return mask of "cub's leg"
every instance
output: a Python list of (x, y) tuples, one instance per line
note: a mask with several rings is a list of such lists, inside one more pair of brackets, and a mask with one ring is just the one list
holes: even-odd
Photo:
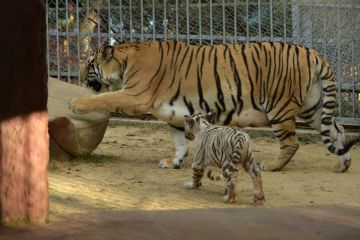
[(188, 151), (187, 141), (184, 134), (184, 131), (181, 130), (170, 126), (170, 133), (173, 145), (176, 151), (175, 156), (174, 158), (170, 159), (162, 159), (159, 163), (159, 167), (164, 168), (172, 168), (179, 169), (181, 166)]
[(237, 187), (237, 176), (238, 170), (237, 170), (235, 165), (231, 163), (227, 163), (222, 167), (223, 171), (223, 175), (225, 178), (225, 194), (227, 194), (223, 197), (223, 201), (227, 203), (235, 203), (237, 199), (238, 194)]
[(250, 152), (246, 164), (243, 165), (245, 170), (248, 172), (252, 180), (253, 184), (254, 203), (259, 204), (263, 204), (261, 203), (265, 202), (265, 198), (262, 186), (262, 181), (261, 172), (258, 168), (255, 162), (254, 163), (252, 152)]
[(291, 159), (298, 149), (299, 148), (299, 144), (295, 134), (295, 119), (294, 115), (289, 117), (285, 117), (281, 120), (277, 120), (272, 123), (272, 129), (274, 133), (280, 144), (280, 152), (276, 160), (267, 161), (263, 161), (260, 165), (260, 169), (266, 171), (278, 171), (282, 169)]
[(70, 103), (69, 107), (76, 113), (86, 113), (94, 111), (104, 111), (111, 112), (124, 113), (130, 115), (136, 115), (143, 114), (149, 111), (152, 105), (152, 102), (148, 100), (151, 99), (151, 96), (143, 95), (142, 97), (136, 96), (136, 94), (131, 92), (128, 90), (121, 90), (119, 91), (102, 93), (102, 94), (86, 96), (74, 99)]
[(192, 177), (192, 181), (188, 182), (184, 184), (184, 187), (188, 189), (192, 189), (199, 188), (202, 184), (201, 180), (204, 174), (204, 167), (200, 165), (194, 164), (193, 162), (192, 168), (193, 172)]

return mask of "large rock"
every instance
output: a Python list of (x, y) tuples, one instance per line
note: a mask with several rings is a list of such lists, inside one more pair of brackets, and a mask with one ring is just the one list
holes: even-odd
[(95, 112), (84, 114), (75, 114), (69, 110), (68, 105), (69, 101), (74, 98), (91, 94), (90, 90), (52, 78), (49, 78), (48, 85), (48, 102), (49, 122), (50, 150), (51, 158), (59, 160), (68, 160), (73, 157), (85, 156), (93, 151), (103, 139), (109, 120), (109, 115), (105, 114), (106, 113)]

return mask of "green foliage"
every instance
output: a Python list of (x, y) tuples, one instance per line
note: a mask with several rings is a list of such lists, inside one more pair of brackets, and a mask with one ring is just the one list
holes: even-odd
[(353, 101), (353, 94), (351, 93), (343, 93), (340, 95), (340, 99), (337, 99), (337, 103), (335, 112), (335, 116), (339, 117), (354, 118), (360, 118), (360, 103), (357, 99), (356, 93), (355, 96), (355, 101)]
[(75, 164), (82, 163), (88, 163), (101, 164), (107, 162), (111, 162), (115, 160), (116, 160), (117, 157), (113, 155), (105, 155), (93, 153), (87, 156), (75, 158), (76, 159), (71, 160), (71, 162)]

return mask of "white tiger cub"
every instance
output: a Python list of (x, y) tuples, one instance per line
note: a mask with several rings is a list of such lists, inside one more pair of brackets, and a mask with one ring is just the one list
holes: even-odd
[(236, 202), (237, 196), (237, 188), (236, 184), (238, 171), (236, 165), (241, 164), (244, 169), (250, 174), (253, 183), (254, 203), (263, 203), (265, 199), (264, 193), (262, 187), (262, 180), (260, 171), (253, 159), (250, 143), (250, 139), (247, 133), (238, 128), (224, 127), (217, 126), (210, 124), (208, 120), (212, 118), (212, 113), (207, 114), (206, 118), (199, 113), (189, 116), (185, 114), (185, 137), (190, 140), (195, 140), (193, 148), (194, 156), (192, 165), (193, 173), (191, 182), (185, 183), (185, 187), (189, 189), (197, 188), (202, 185), (201, 180), (204, 174), (205, 167), (210, 164), (222, 168), (222, 175), (224, 176), (226, 183), (225, 195), (223, 200), (228, 203), (232, 203)]

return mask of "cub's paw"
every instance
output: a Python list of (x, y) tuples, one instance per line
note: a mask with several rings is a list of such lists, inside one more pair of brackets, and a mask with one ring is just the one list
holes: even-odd
[(184, 185), (185, 188), (188, 189), (195, 189), (199, 188), (202, 184), (201, 182), (197, 184), (192, 181), (190, 182), (186, 182)]
[(223, 202), (226, 203), (235, 203), (236, 201), (236, 197), (232, 194), (226, 194), (223, 198)]
[(254, 193), (254, 200), (253, 198), (254, 204), (259, 205), (263, 204), (265, 202), (265, 198), (264, 193), (260, 192), (261, 193)]

